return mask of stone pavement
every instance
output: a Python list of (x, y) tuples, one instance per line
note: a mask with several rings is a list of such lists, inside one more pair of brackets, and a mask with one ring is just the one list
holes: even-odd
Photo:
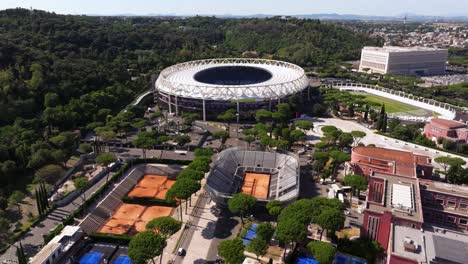
[[(82, 205), (84, 201), (81, 195), (74, 200), (65, 206), (59, 207), (51, 212), (47, 217), (34, 227), (27, 233), (20, 240), (28, 257), (30, 257), (37, 253), (44, 242), (43, 235), (48, 234), (52, 230), (58, 225), (77, 208)], [(16, 252), (16, 247), (11, 246), (5, 253), (0, 256), (0, 263), (17, 263)], [(92, 186), (86, 191), (86, 198), (90, 197), (94, 192), (104, 185), (106, 181), (106, 176), (102, 179)]]

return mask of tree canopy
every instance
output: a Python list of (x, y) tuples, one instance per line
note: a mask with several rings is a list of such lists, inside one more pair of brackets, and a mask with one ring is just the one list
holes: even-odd
[(237, 193), (232, 196), (228, 201), (228, 207), (229, 211), (240, 216), (242, 221), (243, 221), (243, 216), (250, 210), (254, 207), (257, 201), (257, 199), (253, 196), (242, 193)]
[(245, 258), (243, 252), (245, 247), (241, 239), (237, 238), (229, 240), (223, 240), (218, 246), (218, 252), (219, 256), (223, 257), (226, 263), (229, 264), (241, 264), (244, 260)]
[(327, 264), (332, 263), (334, 256), (336, 252), (336, 248), (334, 247), (329, 243), (324, 242), (320, 241), (312, 241), (307, 244), (307, 248), (309, 249), (313, 256), (318, 262), (320, 264)]
[(161, 235), (157, 234), (152, 231), (142, 231), (133, 237), (130, 241), (128, 249), (128, 254), (130, 258), (134, 264), (146, 264), (148, 260), (155, 258), (157, 256), (161, 255), (163, 250), (166, 245), (166, 240)]
[(178, 221), (170, 216), (166, 216), (162, 217), (154, 218), (146, 224), (146, 228), (150, 230), (155, 231), (162, 235), (162, 236), (166, 238), (174, 234), (178, 231), (180, 230), (182, 223)]

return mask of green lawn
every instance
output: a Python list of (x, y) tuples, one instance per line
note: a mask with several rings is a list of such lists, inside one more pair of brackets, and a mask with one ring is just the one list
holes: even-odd
[[(385, 104), (385, 109), (387, 113), (407, 112), (412, 111), (419, 110), (419, 108), (406, 104), (401, 103), (397, 101), (374, 95), (365, 93), (354, 93), (365, 96), (365, 100), (371, 102), (380, 104)], [(380, 107), (373, 106), (375, 107), (373, 108), (380, 109)]]

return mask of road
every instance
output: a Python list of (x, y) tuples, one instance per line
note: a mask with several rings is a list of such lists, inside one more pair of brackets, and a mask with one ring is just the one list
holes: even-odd
[[(360, 141), (366, 145), (373, 144), (378, 147), (407, 151), (422, 155), (429, 156), (432, 160), (437, 157), (442, 156), (460, 157), (468, 163), (468, 158), (437, 150), (395, 139), (377, 134), (372, 130), (356, 122), (334, 118), (317, 118), (313, 121), (314, 125), (314, 130), (307, 133), (308, 140), (313, 143), (318, 142), (323, 134), (320, 127), (331, 125), (337, 127), (345, 132), (349, 132), (355, 130), (359, 130), (365, 132), (366, 136)], [(433, 162), (434, 168), (443, 169), (437, 163)]]

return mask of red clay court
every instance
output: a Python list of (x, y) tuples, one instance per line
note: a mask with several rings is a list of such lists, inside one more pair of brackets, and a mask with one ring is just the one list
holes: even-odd
[(138, 183), (128, 194), (129, 197), (138, 197), (155, 198), (164, 199), (167, 192), (172, 186), (175, 182), (174, 180), (170, 180), (167, 176), (157, 175), (145, 175)]
[(146, 223), (151, 220), (158, 217), (167, 216), (171, 215), (173, 208), (169, 207), (159, 206), (152, 206), (148, 207), (140, 205), (132, 204), (122, 204), (114, 213), (112, 217), (103, 225), (99, 231), (101, 233), (116, 234), (120, 234), (137, 233), (145, 230)]
[(245, 175), (243, 185), (241, 191), (245, 194), (251, 195), (256, 198), (261, 199), (266, 199), (268, 198), (270, 178), (271, 174), (253, 173), (248, 173), (248, 171)]

